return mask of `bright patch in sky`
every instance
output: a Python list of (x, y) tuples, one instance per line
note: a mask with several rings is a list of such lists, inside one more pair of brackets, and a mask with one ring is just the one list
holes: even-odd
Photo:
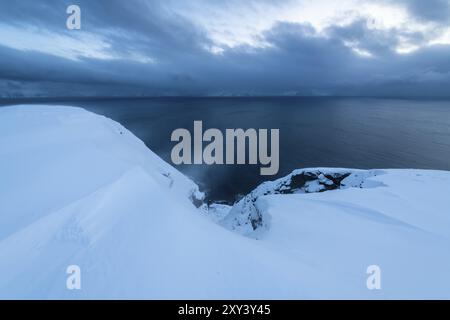
[(105, 60), (122, 59), (126, 59), (136, 61), (143, 63), (150, 63), (154, 62), (150, 57), (134, 52), (120, 55), (111, 50), (111, 45), (101, 36), (93, 33), (82, 31), (69, 31), (65, 30), (61, 33), (52, 32), (47, 30), (38, 29), (30, 26), (24, 27), (20, 27), (12, 26), (0, 23), (0, 44), (5, 46), (24, 51), (35, 51), (43, 53), (62, 57), (67, 59), (76, 60), (83, 58), (88, 58)]
[[(406, 33), (423, 32), (432, 32), (436, 26), (431, 23), (420, 22), (411, 17), (405, 7), (393, 4), (368, 2), (360, 0), (342, 0), (338, 1), (320, 0), (306, 0), (302, 1), (287, 1), (283, 3), (263, 2), (232, 2), (224, 6), (208, 1), (199, 1), (173, 5), (175, 11), (179, 14), (199, 25), (206, 31), (215, 44), (215, 53), (223, 51), (228, 47), (235, 47), (241, 45), (249, 45), (255, 47), (264, 47), (268, 45), (264, 37), (264, 32), (270, 29), (278, 22), (284, 22), (308, 24), (314, 27), (320, 36), (326, 36), (326, 29), (335, 26), (345, 26), (360, 19), (366, 19), (368, 29), (389, 31), (395, 29)], [(438, 43), (450, 43), (450, 36), (437, 35), (437, 38), (425, 43), (418, 44), (403, 39), (395, 50), (399, 53), (411, 52), (427, 45)], [(352, 45), (352, 49), (356, 54), (368, 57), (373, 55), (368, 51)]]

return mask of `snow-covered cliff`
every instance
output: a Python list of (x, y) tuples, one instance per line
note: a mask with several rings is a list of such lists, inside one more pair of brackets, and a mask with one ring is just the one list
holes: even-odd
[[(21, 106), (0, 108), (0, 298), (176, 298), (180, 299), (215, 298), (450, 298), (450, 213), (450, 172), (411, 170), (376, 170), (326, 169), (298, 170), (286, 178), (264, 184), (242, 200), (217, 224), (204, 217), (204, 207), (195, 207), (202, 195), (195, 184), (148, 149), (140, 140), (118, 123), (78, 108), (51, 106)], [(382, 269), (382, 290), (371, 291), (366, 288), (366, 267), (375, 264)], [(68, 290), (66, 269), (70, 264), (81, 267), (81, 290)], [(226, 207), (215, 206), (222, 214)]]
[(231, 209), (228, 215), (220, 223), (230, 229), (246, 235), (256, 234), (264, 228), (267, 228), (267, 219), (264, 215), (264, 210), (259, 209), (257, 203), (258, 198), (268, 195), (279, 194), (288, 194), (311, 193), (321, 192), (352, 187), (363, 188), (379, 186), (383, 183), (366, 179), (383, 172), (379, 170), (364, 170), (333, 168), (310, 168), (308, 169), (297, 169), (287, 176), (274, 181), (268, 181), (262, 184), (235, 204)]
[[(287, 176), (277, 180), (263, 183), (229, 209), (229, 213), (218, 223), (229, 229), (259, 241), (266, 247), (312, 266), (316, 271), (321, 270), (323, 275), (334, 275), (346, 280), (347, 284), (353, 283), (362, 269), (373, 264), (384, 270), (385, 287), (373, 293), (372, 298), (437, 298), (450, 297), (450, 202), (450, 172), (440, 171), (403, 169), (399, 170), (364, 170), (333, 168), (311, 168), (296, 170)], [(367, 297), (367, 293), (360, 286), (358, 298)], [(364, 275), (360, 273), (361, 281)], [(331, 284), (326, 291), (331, 290)]]

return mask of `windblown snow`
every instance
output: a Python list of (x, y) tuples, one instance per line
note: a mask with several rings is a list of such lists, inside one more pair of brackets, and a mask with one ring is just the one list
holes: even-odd
[[(412, 170), (365, 170), (318, 168), (297, 170), (287, 177), (261, 185), (231, 208), (221, 205), (197, 207), (203, 196), (195, 183), (163, 161), (123, 126), (107, 118), (74, 107), (21, 105), (0, 108), (0, 298), (81, 299), (99, 298), (106, 299), (217, 299), (388, 298), (450, 298), (450, 173), (442, 171)], [(67, 268), (77, 264), (81, 271), (81, 290), (70, 290), (66, 288)], [(375, 264), (381, 269), (381, 290), (368, 290), (366, 268)]]

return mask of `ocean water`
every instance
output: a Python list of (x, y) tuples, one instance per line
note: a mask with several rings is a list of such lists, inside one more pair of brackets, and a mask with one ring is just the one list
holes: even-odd
[(364, 98), (301, 98), (282, 97), (278, 98), (155, 98), (133, 99), (54, 99), (0, 100), (0, 106), (21, 103), (74, 105), (107, 116), (123, 124), (166, 161), (171, 163), (170, 152), (175, 143), (170, 141), (172, 130), (179, 128), (185, 128), (193, 132), (193, 121), (202, 119), (204, 129), (217, 128), (224, 130), (228, 128), (280, 129), (280, 170), (276, 176), (260, 176), (260, 165), (182, 165), (177, 168), (196, 181), (212, 200), (233, 201), (237, 197), (250, 191), (261, 182), (283, 176), (298, 168), (323, 166), (361, 168), (416, 168), (450, 170), (450, 100), (419, 100)]

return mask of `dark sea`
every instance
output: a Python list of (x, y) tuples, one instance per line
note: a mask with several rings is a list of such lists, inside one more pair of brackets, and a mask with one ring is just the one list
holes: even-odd
[(323, 166), (330, 167), (375, 168), (417, 168), (450, 170), (450, 100), (421, 100), (362, 98), (310, 98), (300, 97), (256, 98), (183, 98), (44, 99), (0, 100), (0, 106), (21, 103), (47, 104), (79, 106), (118, 121), (144, 141), (146, 145), (166, 161), (171, 163), (170, 152), (175, 143), (170, 141), (172, 130), (179, 128), (185, 128), (193, 132), (193, 120), (202, 120), (204, 130), (209, 128), (230, 129), (239, 128), (280, 129), (280, 170), (277, 176), (260, 176), (260, 165), (182, 165), (176, 167), (198, 183), (211, 200), (233, 201), (237, 197), (250, 191), (262, 182), (283, 176), (298, 168)]

